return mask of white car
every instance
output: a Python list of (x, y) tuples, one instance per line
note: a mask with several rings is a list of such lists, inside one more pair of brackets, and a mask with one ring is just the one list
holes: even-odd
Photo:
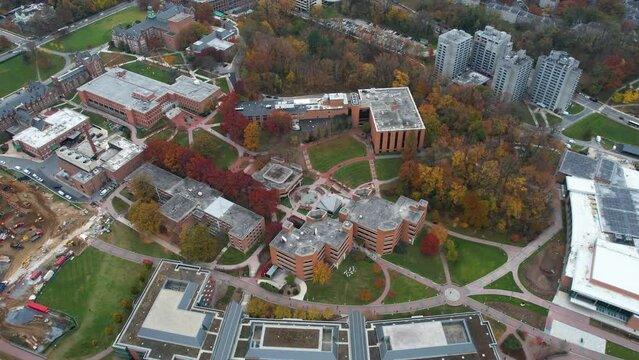
[(16, 170), (21, 170), (21, 167), (17, 165), (14, 167)]
[(57, 193), (62, 196), (65, 196), (65, 193), (63, 191), (59, 190)]
[(24, 173), (28, 175), (32, 174), (31, 173), (28, 169), (24, 169), (23, 172)]
[(102, 189), (99, 193), (100, 196), (104, 196), (107, 192), (109, 190), (105, 189)]
[(69, 200), (72, 200), (72, 197), (69, 195), (64, 195), (65, 198)]
[(0, 160), (0, 164), (5, 164), (5, 161), (4, 160)]

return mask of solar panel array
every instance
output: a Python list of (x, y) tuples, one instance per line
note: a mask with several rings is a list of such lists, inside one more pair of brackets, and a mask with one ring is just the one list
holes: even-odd
[(602, 229), (605, 232), (635, 237), (639, 237), (639, 191), (633, 190), (626, 188), (600, 184), (596, 184), (597, 201), (599, 206)]

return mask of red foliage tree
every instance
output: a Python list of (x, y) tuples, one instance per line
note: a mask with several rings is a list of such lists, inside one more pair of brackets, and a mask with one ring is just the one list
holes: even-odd
[(280, 136), (286, 133), (290, 130), (292, 119), (291, 115), (287, 112), (279, 110), (271, 112), (266, 120), (264, 121), (263, 126), (264, 130), (271, 136)]
[(421, 247), (420, 249), (422, 254), (426, 256), (431, 256), (436, 255), (439, 249), (439, 241), (437, 237), (433, 234), (432, 233), (428, 233), (424, 238), (421, 243)]
[(279, 203), (279, 195), (278, 191), (274, 190), (268, 190), (263, 187), (258, 187), (251, 189), (248, 193), (248, 203), (250, 208), (258, 214), (263, 216), (268, 219), (276, 210)]
[(384, 287), (385, 283), (384, 279), (380, 278), (378, 278), (374, 280), (374, 285), (376, 289), (380, 289)]
[(282, 224), (279, 222), (271, 222), (266, 225), (265, 236), (264, 240), (266, 245), (270, 244), (270, 243), (276, 235), (280, 232), (282, 228)]
[(233, 109), (231, 112), (223, 114), (223, 120), (221, 126), (221, 130), (226, 134), (234, 141), (239, 143), (243, 143), (244, 135), (244, 129), (248, 126), (250, 122), (248, 118)]

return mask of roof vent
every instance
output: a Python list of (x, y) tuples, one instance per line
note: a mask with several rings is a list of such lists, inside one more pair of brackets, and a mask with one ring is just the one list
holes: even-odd
[(198, 196), (202, 196), (204, 194), (202, 192), (198, 192), (197, 194)]

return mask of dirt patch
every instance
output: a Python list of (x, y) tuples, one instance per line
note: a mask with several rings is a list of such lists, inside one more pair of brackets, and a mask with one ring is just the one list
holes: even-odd
[(308, 349), (317, 349), (319, 345), (319, 331), (316, 329), (300, 329), (288, 328), (266, 327), (264, 329), (263, 346), (271, 347), (288, 347)]
[(545, 326), (546, 317), (522, 307), (508, 303), (496, 302), (489, 301), (485, 303), (490, 307), (499, 310), (504, 313), (531, 326), (538, 328), (543, 330)]
[(543, 247), (541, 251), (535, 254), (520, 267), (520, 274), (522, 282), (530, 292), (542, 298), (550, 300), (555, 295), (559, 279), (561, 275), (566, 248), (566, 244), (561, 234), (558, 234)]

